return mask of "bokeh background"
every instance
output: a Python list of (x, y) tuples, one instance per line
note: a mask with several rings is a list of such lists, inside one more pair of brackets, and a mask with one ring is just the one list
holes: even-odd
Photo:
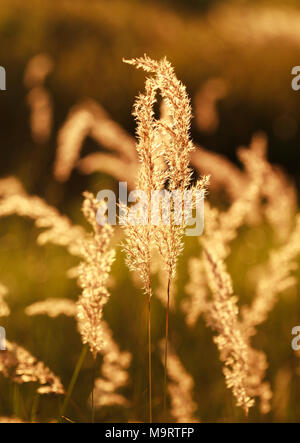
[[(58, 183), (53, 176), (53, 167), (57, 145), (57, 134), (71, 108), (83, 99), (91, 98), (100, 103), (129, 133), (134, 134), (135, 123), (131, 113), (134, 98), (144, 85), (144, 74), (122, 63), (122, 59), (146, 54), (157, 59), (167, 56), (194, 101), (202, 87), (211, 79), (219, 79), (224, 89), (216, 103), (217, 123), (205, 125), (193, 120), (192, 138), (207, 149), (223, 154), (237, 164), (236, 148), (248, 144), (256, 131), (265, 131), (269, 141), (268, 155), (271, 162), (282, 166), (299, 188), (300, 182), (300, 93), (291, 89), (291, 68), (300, 64), (300, 4), (295, 0), (278, 1), (156, 0), (86, 0), (66, 1), (10, 0), (0, 4), (0, 63), (7, 71), (7, 90), (0, 92), (0, 129), (1, 151), (0, 176), (15, 175), (21, 180), (28, 193), (38, 195), (67, 215), (76, 223), (85, 224), (81, 212), (82, 192), (88, 190), (95, 193), (104, 188), (116, 188), (116, 182), (112, 177), (100, 173), (84, 176), (75, 169), (67, 183)], [(10, 290), (8, 301), (13, 315), (0, 321), (7, 331), (8, 338), (25, 347), (46, 364), (68, 384), (82, 346), (74, 320), (68, 318), (26, 317), (23, 309), (33, 302), (51, 297), (77, 299), (79, 292), (76, 282), (66, 278), (66, 271), (77, 263), (63, 248), (52, 246), (41, 247), (36, 244), (37, 230), (30, 221), (12, 217), (0, 221), (0, 279)], [(171, 340), (188, 371), (193, 375), (196, 385), (194, 397), (198, 405), (197, 415), (201, 421), (232, 421), (236, 420), (273, 421), (298, 421), (300, 417), (300, 388), (299, 363), (291, 348), (291, 328), (300, 323), (299, 290), (296, 286), (280, 300), (255, 338), (254, 343), (266, 352), (269, 362), (267, 377), (276, 393), (274, 409), (265, 417), (255, 407), (247, 418), (235, 406), (231, 392), (226, 389), (218, 353), (203, 319), (199, 319), (194, 329), (189, 331), (179, 308), (171, 317)], [(146, 302), (129, 277), (122, 253), (119, 248), (113, 273), (116, 283), (111, 289), (111, 299), (105, 308), (105, 316), (121, 349), (132, 351), (131, 381), (124, 393), (130, 400), (130, 408), (103, 408), (96, 413), (97, 421), (145, 421), (147, 416), (146, 335)], [(32, 137), (24, 72), (30, 59), (40, 53), (49, 54), (53, 61), (53, 69), (45, 81), (53, 103), (53, 125), (49, 139), (39, 144)], [(243, 303), (251, 300), (253, 288), (246, 277), (248, 268), (266, 260), (271, 237), (266, 227), (243, 230), (235, 241), (228, 265), (233, 278), (235, 290)], [(28, 420), (36, 401), (35, 386), (17, 386), (0, 376), (0, 415), (16, 415)], [(162, 369), (157, 348), (164, 331), (164, 311), (159, 300), (153, 299), (154, 418), (158, 419), (161, 405)], [(80, 410), (69, 407), (67, 415), (76, 420), (89, 420), (88, 399), (91, 389), (92, 359), (87, 357), (72, 396)], [(185, 296), (184, 287), (187, 281), (186, 258), (197, 253), (199, 243), (190, 240), (180, 261), (176, 300), (177, 306)], [(36, 413), (37, 420), (47, 420), (57, 417), (60, 400), (54, 396), (40, 397)], [(101, 149), (91, 138), (84, 141), (83, 155)]]

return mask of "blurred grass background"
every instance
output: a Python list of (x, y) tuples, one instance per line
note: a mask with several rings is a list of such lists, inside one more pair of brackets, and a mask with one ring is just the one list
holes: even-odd
[[(116, 187), (113, 179), (100, 173), (85, 177), (74, 171), (66, 184), (57, 184), (52, 174), (58, 131), (72, 106), (84, 97), (91, 97), (103, 105), (117, 122), (133, 134), (135, 125), (131, 113), (134, 98), (143, 87), (145, 75), (122, 63), (122, 59), (147, 54), (153, 58), (168, 57), (192, 98), (200, 85), (213, 76), (224, 77), (230, 86), (230, 93), (218, 106), (220, 125), (215, 133), (207, 136), (193, 125), (192, 134), (195, 141), (209, 149), (224, 154), (234, 161), (236, 148), (247, 144), (255, 131), (262, 130), (269, 136), (269, 158), (284, 168), (299, 186), (300, 94), (291, 89), (291, 67), (299, 64), (300, 34), (300, 9), (297, 1), (242, 1), (181, 1), (111, 0), (37, 1), (11, 0), (0, 5), (0, 30), (1, 36), (0, 63), (7, 70), (7, 92), (0, 92), (0, 109), (1, 153), (0, 176), (13, 174), (20, 178), (28, 192), (39, 195), (68, 215), (77, 223), (83, 223), (80, 208), (84, 189), (97, 193), (101, 188)], [(37, 231), (29, 221), (12, 217), (0, 221), (0, 279), (10, 290), (8, 300), (13, 315), (0, 321), (7, 331), (8, 338), (25, 347), (57, 373), (67, 387), (82, 346), (74, 320), (68, 318), (26, 317), (23, 309), (33, 302), (51, 297), (78, 298), (79, 290), (75, 282), (67, 279), (64, 273), (77, 262), (61, 248), (53, 246), (40, 247), (36, 245)], [(130, 409), (104, 408), (97, 412), (96, 419), (100, 421), (147, 420), (146, 316), (144, 299), (128, 277), (121, 251), (112, 271), (117, 284), (111, 290), (112, 296), (105, 309), (105, 316), (121, 349), (132, 351), (131, 382), (124, 392), (132, 403)], [(199, 406), (197, 415), (202, 421), (223, 420), (244, 420), (243, 414), (235, 407), (231, 392), (226, 389), (217, 350), (212, 340), (212, 334), (201, 318), (194, 329), (188, 330), (179, 308), (171, 317), (171, 341), (188, 371), (194, 376), (196, 384), (194, 396)], [(291, 371), (292, 377), (286, 409), (261, 416), (256, 407), (250, 413), (249, 420), (300, 420), (300, 386), (296, 360), (290, 345), (292, 327), (300, 323), (300, 313), (298, 299), (299, 287), (284, 294), (254, 340), (256, 347), (266, 351), (270, 366), (267, 375), (273, 386), (279, 370), (285, 368)], [(55, 64), (54, 71), (46, 81), (54, 102), (54, 126), (50, 140), (42, 146), (32, 143), (23, 82), (24, 69), (30, 58), (41, 52), (49, 53)], [(273, 238), (265, 226), (243, 230), (235, 241), (228, 265), (233, 278), (235, 290), (243, 303), (252, 300), (254, 283), (249, 276), (249, 269), (265, 261)], [(18, 415), (28, 420), (36, 407), (38, 420), (48, 420), (58, 415), (59, 398), (43, 396), (37, 401), (33, 386), (15, 386), (0, 376), (0, 415)], [(161, 410), (162, 370), (158, 350), (158, 343), (164, 332), (164, 311), (159, 301), (153, 300), (154, 419), (159, 419)], [(87, 358), (72, 397), (81, 410), (69, 407), (66, 415), (75, 420), (88, 420), (90, 416), (87, 400), (91, 390), (92, 359)], [(189, 239), (179, 265), (177, 304), (185, 296), (184, 287), (187, 281), (186, 258), (198, 253), (198, 242)], [(292, 131), (277, 131), (279, 119), (290, 122)], [(99, 148), (90, 140), (86, 140), (83, 153)]]

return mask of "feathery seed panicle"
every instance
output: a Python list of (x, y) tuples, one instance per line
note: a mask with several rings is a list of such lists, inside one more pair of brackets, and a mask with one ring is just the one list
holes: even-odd
[(37, 86), (32, 89), (27, 95), (27, 103), (30, 110), (30, 126), (33, 140), (37, 143), (45, 143), (49, 138), (51, 133), (53, 112), (53, 105), (51, 96), (44, 86)]
[(29, 90), (26, 101), (30, 110), (30, 126), (33, 140), (37, 143), (46, 143), (51, 133), (53, 116), (53, 104), (51, 95), (44, 85), (46, 77), (53, 70), (53, 61), (48, 54), (38, 54), (30, 59), (25, 70), (24, 77), (24, 84)]
[(199, 314), (203, 313), (208, 325), (219, 333), (215, 340), (220, 352), (221, 360), (225, 362), (224, 373), (227, 386), (232, 389), (233, 393), (237, 400), (237, 405), (243, 407), (246, 412), (254, 403), (254, 397), (260, 397), (261, 408), (265, 413), (269, 408), (269, 402), (272, 395), (268, 383), (262, 382), (267, 368), (266, 358), (263, 352), (256, 351), (250, 346), (249, 337), (244, 334), (244, 329), (239, 320), (237, 302), (237, 298), (233, 296), (232, 283), (223, 261), (230, 252), (229, 243), (237, 235), (237, 230), (244, 222), (250, 211), (256, 208), (259, 195), (259, 186), (263, 177), (262, 163), (256, 153), (249, 150), (243, 152), (245, 164), (252, 177), (249, 188), (245, 190), (242, 196), (234, 202), (227, 212), (222, 213), (206, 204), (206, 224), (207, 228), (205, 234), (200, 241), (204, 248), (203, 258), (208, 279), (208, 283), (212, 293), (212, 302), (208, 297), (204, 276), (202, 272), (202, 258), (196, 259), (195, 266), (190, 266), (190, 283), (187, 288), (192, 297), (185, 302), (185, 311), (194, 306), (198, 308), (193, 316), (188, 315), (187, 319), (191, 323), (195, 323)]
[(50, 74), (53, 69), (53, 61), (51, 57), (46, 53), (41, 53), (32, 57), (27, 64), (24, 74), (24, 83), (27, 88), (31, 88), (35, 86), (44, 84), (46, 77)]
[(300, 252), (300, 214), (297, 214), (296, 221), (294, 229), (287, 242), (278, 249), (271, 252), (264, 274), (257, 283), (256, 291), (254, 299), (251, 305), (243, 307), (242, 314), (242, 322), (244, 333), (248, 336), (255, 335), (256, 327), (267, 319), (269, 313), (272, 309), (276, 302), (278, 294), (291, 286), (295, 284), (295, 279), (290, 273), (295, 269), (295, 265), (294, 261)]
[[(153, 144), (155, 140), (159, 141), (159, 155), (167, 165), (167, 169), (158, 170), (159, 180), (152, 189), (161, 190), (166, 187), (168, 191), (180, 190), (183, 205), (184, 191), (190, 188), (192, 171), (189, 162), (190, 152), (195, 149), (190, 137), (190, 128), (192, 113), (189, 99), (184, 85), (178, 80), (170, 63), (164, 58), (159, 62), (152, 60), (146, 56), (140, 58), (124, 61), (146, 71), (155, 74), (153, 78), (147, 80), (146, 84), (151, 82), (153, 94), (146, 104), (146, 100), (137, 102), (135, 113), (139, 122), (138, 129), (138, 136), (147, 134), (143, 129), (149, 124), (148, 137), (150, 133), (152, 139), (148, 138), (148, 142)], [(176, 262), (183, 249), (182, 239), (184, 232), (184, 219), (181, 225), (176, 224), (174, 218), (174, 206), (170, 214), (170, 223), (165, 225), (160, 216), (160, 223), (153, 231), (155, 245), (162, 257), (170, 279), (174, 278), (176, 270)], [(164, 118), (154, 121), (153, 114), (154, 95), (159, 91), (164, 101)], [(209, 177), (204, 177), (197, 183), (193, 189), (199, 191), (204, 191), (209, 181)], [(149, 119), (143, 121), (143, 111), (147, 104)], [(140, 158), (143, 166), (148, 159), (144, 156)], [(151, 167), (151, 162), (147, 167)]]
[(4, 198), (10, 195), (17, 194), (22, 194), (24, 193), (24, 189), (22, 185), (18, 179), (16, 177), (12, 176), (7, 176), (9, 177), (1, 178), (0, 181), (0, 199)]
[(25, 309), (25, 314), (29, 316), (46, 315), (51, 318), (55, 318), (61, 315), (64, 315), (70, 317), (74, 317), (77, 312), (76, 303), (70, 299), (54, 298), (48, 298), (48, 299), (34, 303)]
[(192, 115), (191, 110), (190, 101), (187, 95), (185, 86), (177, 79), (172, 66), (165, 58), (158, 62), (152, 60), (145, 55), (144, 57), (131, 60), (125, 60), (125, 62), (133, 65), (144, 70), (155, 74), (155, 83), (159, 89), (162, 97), (165, 101), (165, 103), (172, 121), (170, 125), (165, 121), (156, 122), (158, 126), (162, 126), (170, 136), (168, 146), (168, 152), (163, 153), (169, 167), (169, 177), (171, 181), (170, 185), (171, 189), (184, 189), (190, 184), (191, 176), (191, 169), (189, 165), (189, 154), (194, 148), (189, 135), (191, 119)]
[[(249, 149), (240, 148), (238, 152), (239, 158), (243, 164), (248, 178), (248, 185), (238, 198), (234, 201), (227, 211), (219, 213), (219, 229), (222, 236), (223, 242), (227, 251), (226, 256), (230, 252), (229, 243), (236, 237), (238, 229), (246, 222), (247, 218), (252, 218), (257, 214), (257, 210), (260, 199), (264, 181), (265, 163), (264, 157), (265, 153), (265, 144), (258, 145), (256, 149), (254, 149), (254, 143), (252, 143)], [(208, 229), (211, 233), (212, 230), (209, 226)]]
[(7, 350), (0, 353), (0, 372), (6, 377), (11, 379), (15, 382), (19, 384), (30, 382), (36, 382), (41, 385), (37, 390), (38, 393), (43, 394), (64, 394), (64, 389), (60, 379), (47, 367), (40, 361), (39, 361), (26, 350), (20, 346), (7, 340), (6, 345)]
[[(252, 216), (259, 216), (259, 212), (265, 215), (266, 219), (272, 227), (280, 243), (286, 241), (291, 231), (297, 208), (297, 201), (296, 188), (279, 168), (270, 164), (267, 159), (267, 137), (262, 133), (256, 133), (252, 138), (249, 151), (239, 148), (238, 155), (245, 166), (249, 181), (248, 189), (253, 182), (254, 174), (259, 174), (262, 178), (262, 182), (259, 188), (259, 202), (257, 202), (257, 208), (252, 208)], [(260, 201), (264, 198), (265, 202)]]
[[(224, 285), (223, 291), (224, 299), (221, 303), (213, 291), (213, 300), (209, 298), (205, 268), (207, 271), (207, 259), (199, 258), (190, 259), (189, 264), (189, 271), (190, 281), (186, 288), (187, 292), (190, 297), (182, 303), (182, 308), (186, 315), (186, 322), (189, 327), (193, 327), (201, 314), (203, 315), (207, 323), (213, 330), (217, 330), (219, 334), (215, 341), (221, 353), (221, 360), (225, 362), (224, 372), (228, 388), (232, 388), (234, 395), (238, 398), (241, 391), (241, 387), (237, 386), (237, 379), (243, 383), (244, 391), (242, 398), (245, 398), (245, 391), (249, 398), (259, 397), (260, 401), (260, 409), (263, 414), (267, 413), (270, 409), (270, 401), (272, 397), (272, 393), (268, 382), (264, 382), (265, 373), (268, 366), (265, 354), (252, 348), (249, 341), (249, 337), (245, 333), (245, 328), (238, 318), (237, 298), (232, 297), (231, 281), (222, 261), (218, 251), (224, 251), (224, 248), (218, 248), (216, 243), (211, 243), (216, 258), (218, 256), (218, 266), (215, 264), (210, 266), (218, 276), (219, 280), (214, 277), (216, 286), (215, 291), (219, 291)], [(237, 352), (233, 346), (231, 351), (237, 355), (239, 349), (246, 349), (247, 360), (244, 366), (235, 364), (230, 373), (226, 367), (227, 361), (231, 362), (230, 351), (230, 343), (228, 346), (226, 334), (233, 339), (233, 342), (237, 347)], [(227, 345), (228, 358), (222, 349)], [(209, 276), (209, 286), (211, 287), (213, 283), (211, 282), (212, 276)], [(237, 404), (244, 407), (243, 403), (239, 401)], [(225, 333), (219, 332), (224, 328)], [(234, 339), (235, 335), (239, 339)], [(227, 330), (225, 328), (227, 322)]]
[(189, 259), (188, 264), (189, 282), (185, 287), (186, 293), (190, 296), (181, 302), (181, 307), (185, 315), (185, 321), (189, 327), (194, 327), (198, 319), (201, 314), (205, 313), (207, 308), (208, 298), (208, 293), (205, 270), (204, 263), (202, 259), (198, 257), (194, 257)]
[[(122, 127), (112, 120), (108, 114), (99, 104), (92, 100), (87, 100), (82, 103), (72, 108), (68, 115), (64, 124), (59, 132), (58, 139), (58, 144), (54, 169), (54, 175), (58, 181), (67, 181), (74, 167), (77, 166), (81, 172), (87, 174), (97, 171), (102, 171), (114, 175), (118, 180), (127, 181), (132, 186), (135, 178), (137, 167), (137, 159), (134, 140)], [(82, 148), (84, 141), (87, 136), (91, 137), (100, 145), (113, 152), (113, 154), (97, 152), (88, 155), (79, 161), (80, 152)]]
[[(229, 243), (236, 237), (238, 228), (259, 213), (262, 197), (270, 198), (264, 190), (264, 185), (269, 178), (274, 176), (271, 166), (267, 162), (265, 158), (266, 148), (266, 139), (261, 136), (255, 136), (252, 141), (249, 150), (239, 149), (239, 156), (245, 167), (249, 182), (242, 194), (233, 203), (227, 212), (222, 213), (214, 212), (209, 206), (206, 212), (206, 218), (216, 222), (207, 224), (208, 228), (203, 243), (205, 247), (205, 240), (209, 239), (210, 245), (217, 253), (219, 260), (224, 260), (230, 252)], [(274, 296), (265, 286), (258, 303), (254, 303), (252, 313), (247, 313), (247, 308), (243, 308), (242, 313), (245, 313), (248, 320), (248, 325), (244, 317), (242, 322), (238, 321), (237, 313), (235, 327), (247, 350), (247, 359), (246, 364), (243, 368), (244, 386), (246, 395), (250, 398), (260, 397), (260, 408), (263, 414), (270, 410), (270, 400), (272, 396), (269, 383), (263, 381), (267, 367), (267, 362), (265, 354), (252, 348), (250, 344), (250, 337), (254, 332), (250, 319), (254, 322), (260, 320), (256, 317), (266, 315), (271, 308)], [(238, 392), (235, 385), (237, 378), (236, 369), (230, 373), (225, 367), (225, 375), (228, 387), (232, 387), (234, 395), (238, 398)], [(202, 302), (205, 317), (209, 319), (211, 312)], [(191, 276), (191, 283), (197, 281), (194, 270)], [(270, 279), (270, 273), (266, 272), (266, 280)], [(286, 207), (292, 207), (288, 198)], [(272, 201), (267, 200), (267, 204), (273, 205)], [(201, 285), (199, 291), (201, 296)], [(221, 315), (221, 309), (218, 314)]]
[[(248, 215), (257, 210), (260, 194), (260, 189), (264, 176), (264, 150), (254, 149), (252, 145), (250, 150), (240, 151), (240, 156), (251, 179), (248, 186), (240, 197), (231, 206), (227, 212), (222, 213), (206, 204), (206, 218), (207, 228), (204, 236), (199, 241), (204, 247), (204, 261), (207, 270), (208, 280), (213, 296), (213, 302), (209, 301), (205, 283), (201, 277), (201, 265), (199, 269), (200, 275), (195, 267), (190, 267), (190, 284), (189, 291), (192, 296), (187, 303), (191, 306), (200, 305), (199, 312), (203, 312), (209, 326), (216, 330), (219, 321), (220, 331), (224, 330), (215, 340), (221, 353), (221, 360), (225, 361), (224, 373), (228, 387), (231, 387), (237, 399), (237, 404), (246, 410), (253, 405), (253, 397), (259, 397), (261, 410), (265, 413), (269, 410), (269, 402), (272, 396), (269, 384), (263, 381), (267, 365), (265, 354), (252, 348), (249, 341), (249, 336), (245, 334), (245, 326), (240, 323), (238, 315), (237, 298), (232, 296), (231, 280), (223, 262), (230, 252), (229, 243), (236, 237), (238, 228), (245, 222)], [(234, 355), (239, 357), (237, 361), (229, 357), (231, 368), (226, 367), (227, 360), (226, 353), (230, 356), (230, 348), (231, 344)], [(229, 328), (225, 334), (226, 321)], [(202, 263), (198, 258), (198, 265)], [(234, 342), (229, 342), (231, 337)], [(192, 294), (194, 287), (196, 292)], [(225, 353), (221, 350), (225, 347)], [(195, 288), (198, 283), (198, 289)], [(224, 300), (220, 299), (221, 295)]]
[(50, 206), (41, 198), (34, 196), (29, 196), (24, 191), (7, 195), (0, 199), (0, 217), (5, 217), (13, 215), (18, 215), (22, 217), (27, 217), (34, 220), (37, 227), (46, 229), (38, 236), (38, 244), (43, 245), (50, 242), (57, 245), (64, 246), (68, 249), (69, 253), (77, 256), (81, 256), (81, 242), (85, 235), (85, 230), (80, 226), (72, 225), (71, 221), (65, 216), (61, 215), (56, 209)]
[[(168, 388), (171, 404), (171, 415), (175, 418), (177, 423), (189, 423), (198, 422), (200, 421), (195, 419), (194, 414), (197, 409), (197, 405), (193, 400), (194, 381), (192, 377), (183, 366), (179, 358), (175, 353), (171, 346), (168, 346), (169, 352), (168, 358), (169, 358), (167, 370), (169, 379)], [(162, 351), (165, 346), (161, 346)], [(162, 358), (163, 360), (163, 353)]]
[(249, 409), (254, 405), (254, 400), (249, 396), (248, 391), (249, 353), (249, 347), (240, 330), (238, 320), (238, 316), (237, 297), (233, 296), (232, 283), (230, 277), (225, 268), (224, 264), (218, 257), (211, 246), (207, 244), (204, 248), (205, 265), (207, 270), (209, 283), (213, 296), (212, 302), (207, 312), (206, 319), (209, 326), (218, 333), (214, 340), (220, 352), (220, 357), (224, 364), (223, 370), (227, 386), (232, 390), (233, 394), (236, 398), (237, 406), (241, 406), (247, 414)]
[[(127, 261), (131, 269), (139, 272), (142, 278), (144, 288), (149, 300), (149, 371), (151, 375), (150, 326), (151, 268), (151, 252), (153, 245), (157, 249), (161, 256), (164, 269), (167, 273), (166, 298), (166, 324), (164, 378), (164, 404), (166, 408), (167, 351), (168, 339), (170, 294), (173, 280), (176, 274), (177, 260), (183, 249), (183, 238), (187, 211), (192, 209), (197, 203), (198, 192), (205, 190), (210, 178), (204, 177), (192, 188), (194, 201), (190, 202), (190, 208), (186, 208), (185, 201), (185, 191), (189, 189), (191, 184), (192, 170), (189, 164), (190, 152), (194, 150), (194, 146), (190, 138), (190, 125), (192, 116), (190, 102), (184, 86), (177, 78), (171, 65), (165, 58), (159, 62), (152, 60), (146, 56), (140, 58), (124, 61), (155, 75), (146, 80), (146, 93), (139, 96), (136, 102), (134, 114), (138, 123), (137, 128), (138, 143), (137, 150), (141, 164), (137, 180), (138, 188), (146, 191), (148, 198), (148, 207), (143, 214), (147, 219), (147, 224), (138, 227), (126, 226), (127, 239), (123, 247), (127, 253)], [(152, 191), (179, 191), (180, 197), (181, 221), (175, 220), (175, 199), (162, 199), (154, 211), (152, 205)], [(163, 114), (160, 120), (155, 120), (153, 106), (156, 101), (157, 91), (161, 94), (164, 104)], [(149, 380), (150, 404), (151, 411), (151, 380)], [(167, 223), (164, 219), (164, 214), (168, 214), (169, 219)], [(155, 226), (151, 224), (153, 215), (156, 219)]]
[(57, 180), (63, 182), (68, 179), (79, 157), (83, 142), (89, 133), (91, 125), (92, 125), (93, 117), (89, 110), (84, 108), (75, 108), (70, 113), (64, 125), (61, 129), (58, 136), (58, 145), (54, 169), (54, 175)]
[[(127, 385), (129, 381), (128, 369), (131, 362), (131, 354), (126, 351), (121, 352), (116, 342), (114, 341), (112, 332), (105, 321), (101, 320), (103, 346), (102, 347), (100, 353), (103, 357), (101, 369), (101, 377), (96, 378), (94, 390), (94, 406), (98, 408), (111, 405), (128, 406), (129, 402), (123, 395), (116, 392), (119, 389)], [(77, 306), (74, 301), (66, 299), (46, 299), (46, 300), (32, 304), (25, 309), (25, 314), (31, 316), (42, 315), (46, 315), (52, 318), (62, 315), (70, 317), (76, 317), (77, 313)]]
[(97, 222), (96, 216), (99, 208), (105, 202), (98, 202), (91, 193), (85, 192), (83, 197), (85, 197), (82, 210), (85, 217), (92, 227), (94, 231), (83, 241), (82, 248), (82, 254), (84, 259), (79, 266), (79, 276), (78, 280), (79, 286), (83, 289), (77, 305), (78, 311), (77, 315), (78, 327), (83, 343), (88, 343), (90, 349), (94, 357), (101, 351), (103, 345), (102, 326), (101, 322), (103, 309), (104, 304), (108, 301), (109, 293), (106, 286), (110, 270), (115, 257), (115, 251), (108, 248), (113, 234), (113, 229), (110, 225), (100, 226)]
[(137, 124), (136, 134), (137, 132), (138, 142), (136, 147), (139, 159), (141, 165), (138, 173), (137, 182), (137, 189), (146, 193), (147, 199), (147, 207), (143, 207), (138, 215), (140, 219), (140, 223), (136, 224), (135, 215), (131, 218), (127, 211), (123, 219), (126, 238), (123, 244), (123, 249), (126, 253), (127, 258), (126, 261), (130, 269), (137, 272), (141, 279), (145, 293), (150, 298), (152, 294), (151, 283), (151, 250), (153, 246), (153, 232), (154, 228), (151, 222), (151, 191), (162, 189), (165, 179), (164, 172), (158, 167), (157, 162), (160, 153), (155, 131), (153, 106), (156, 100), (157, 87), (152, 79), (147, 79), (146, 84), (146, 90), (145, 94), (140, 94), (137, 99), (134, 108), (134, 114)]
[(128, 352), (121, 352), (116, 342), (114, 341), (112, 333), (108, 325), (105, 321), (102, 321), (102, 328), (103, 346), (101, 350), (101, 354), (103, 357), (103, 361), (101, 369), (101, 377), (99, 377), (95, 380), (94, 399), (94, 404), (96, 408), (112, 405), (128, 406), (128, 400), (122, 395), (115, 392), (119, 389), (127, 385), (129, 381), (128, 369), (131, 362), (131, 354)]
[(152, 190), (161, 190), (166, 179), (165, 172), (161, 165), (160, 152), (160, 145), (155, 122), (153, 105), (156, 101), (157, 86), (152, 78), (146, 79), (145, 94), (140, 94), (136, 100), (133, 114), (137, 123), (137, 127), (136, 132), (138, 140), (136, 147), (140, 166), (137, 177), (137, 190), (141, 191), (145, 194), (147, 201), (142, 203), (142, 207), (135, 213), (131, 212), (125, 207), (125, 215), (120, 217), (125, 231), (126, 238), (122, 245), (126, 255), (126, 262), (130, 270), (137, 272), (140, 278), (144, 292), (147, 298), (148, 306), (148, 369), (149, 391), (149, 421), (152, 422), (152, 373), (151, 350), (151, 299), (152, 295), (151, 274), (151, 265), (153, 242), (152, 205)]

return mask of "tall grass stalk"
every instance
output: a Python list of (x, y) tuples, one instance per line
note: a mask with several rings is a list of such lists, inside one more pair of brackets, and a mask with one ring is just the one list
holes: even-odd
[(70, 383), (68, 387), (64, 401), (61, 409), (60, 414), (62, 416), (64, 415), (69, 402), (71, 396), (78, 377), (83, 364), (89, 347), (86, 343), (82, 349), (82, 350), (75, 367), (72, 376)]
[(152, 371), (151, 350), (151, 297), (149, 294), (148, 301), (148, 357), (149, 385), (149, 420), (151, 424), (152, 422)]
[(167, 396), (167, 365), (168, 349), (168, 345), (169, 325), (169, 316), (170, 296), (170, 292), (171, 280), (169, 277), (168, 281), (167, 292), (167, 305), (166, 318), (165, 339), (165, 345), (164, 366), (164, 411), (166, 411), (166, 406), (167, 400), (166, 402)]
[(94, 400), (95, 388), (96, 370), (97, 364), (97, 356), (95, 356), (94, 361), (93, 375), (92, 380), (93, 378), (92, 393), (92, 416), (91, 418), (93, 424), (95, 421), (95, 404)]

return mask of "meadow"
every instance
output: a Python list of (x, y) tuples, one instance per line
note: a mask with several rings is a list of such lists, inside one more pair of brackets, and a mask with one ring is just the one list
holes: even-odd
[[(0, 325), (6, 329), (6, 351), (0, 351), (0, 422), (9, 422), (238, 422), (299, 421), (300, 371), (299, 353), (291, 348), (292, 328), (300, 323), (299, 289), (300, 216), (299, 211), (299, 94), (291, 89), (291, 67), (298, 65), (300, 10), (292, 0), (284, 7), (278, 2), (204, 2), (184, 9), (179, 2), (99, 1), (25, 3), (15, 0), (0, 6), (0, 30), (4, 40), (0, 63), (7, 71), (7, 91), (0, 91), (1, 124), (0, 205)], [(118, 194), (118, 185), (125, 180), (129, 190), (139, 189), (150, 195), (153, 190), (204, 192), (204, 233), (198, 237), (184, 235), (187, 227), (176, 224), (172, 204), (169, 223), (102, 226), (97, 222), (97, 213), (104, 203), (96, 199), (97, 193), (106, 188)]]

